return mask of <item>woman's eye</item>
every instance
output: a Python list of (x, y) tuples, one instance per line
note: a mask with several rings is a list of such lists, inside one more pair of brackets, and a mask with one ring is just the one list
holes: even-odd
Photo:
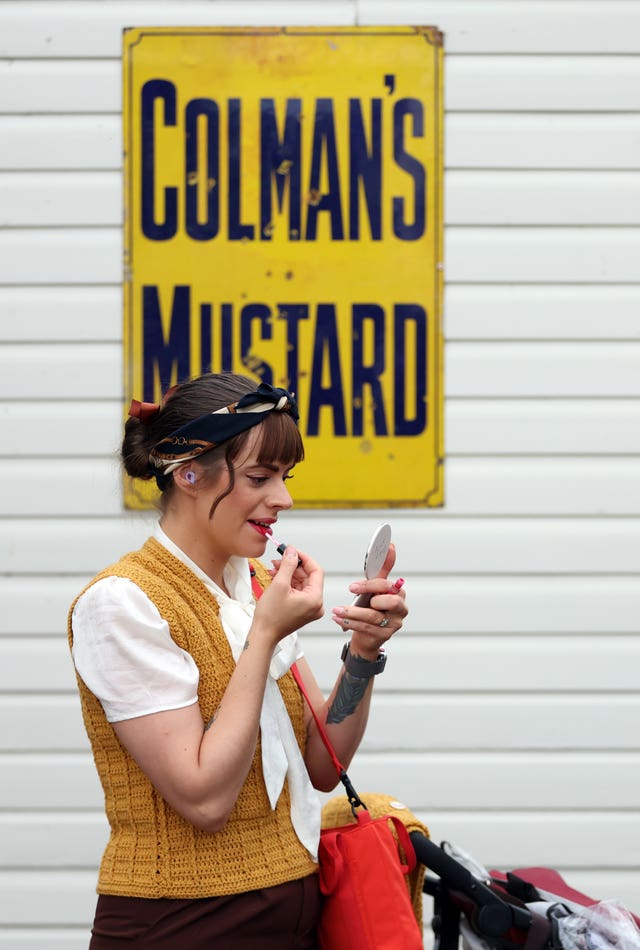
[(248, 477), (251, 482), (257, 485), (262, 484), (268, 480), (268, 476), (254, 476), (250, 475), (246, 477)]

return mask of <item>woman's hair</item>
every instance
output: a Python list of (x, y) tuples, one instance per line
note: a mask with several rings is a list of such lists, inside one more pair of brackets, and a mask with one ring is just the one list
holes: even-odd
[[(121, 459), (126, 473), (132, 477), (147, 480), (155, 477), (163, 494), (173, 486), (173, 474), (158, 474), (150, 464), (149, 455), (154, 446), (163, 439), (192, 420), (237, 402), (242, 396), (256, 391), (258, 386), (254, 381), (242, 375), (230, 373), (213, 374), (209, 373), (178, 385), (163, 402), (159, 410), (150, 421), (143, 423), (138, 417), (130, 417), (125, 424), (125, 433), (121, 449)], [(240, 455), (254, 428), (260, 428), (261, 437), (258, 447), (258, 464), (281, 464), (292, 465), (302, 461), (304, 454), (302, 439), (295, 422), (288, 412), (264, 412), (264, 419), (256, 426), (245, 431), (198, 457), (197, 462), (210, 477), (216, 477), (225, 465), (230, 477), (230, 485), (216, 501), (214, 507), (234, 488), (234, 462)]]

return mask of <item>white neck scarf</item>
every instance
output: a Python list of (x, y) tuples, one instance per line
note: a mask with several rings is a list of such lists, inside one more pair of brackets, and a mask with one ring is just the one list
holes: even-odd
[[(316, 861), (320, 832), (320, 804), (318, 796), (312, 785), (285, 705), (277, 683), (300, 655), (297, 634), (293, 632), (277, 644), (271, 660), (260, 717), (263, 774), (271, 808), (275, 808), (287, 777), (289, 786), (291, 822), (298, 838)], [(225, 568), (224, 581), (232, 596), (229, 596), (171, 541), (158, 525), (155, 532), (156, 539), (195, 573), (215, 597), (219, 605), (221, 622), (236, 664), (242, 653), (255, 611), (248, 561), (239, 557), (232, 557)]]

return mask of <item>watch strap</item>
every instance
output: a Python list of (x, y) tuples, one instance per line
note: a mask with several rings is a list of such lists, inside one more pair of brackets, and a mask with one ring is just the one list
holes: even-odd
[(375, 661), (369, 661), (351, 653), (349, 648), (351, 643), (346, 642), (341, 653), (341, 658), (344, 663), (347, 672), (351, 675), (358, 678), (367, 679), (379, 674), (384, 670), (387, 660), (387, 656), (382, 650)]

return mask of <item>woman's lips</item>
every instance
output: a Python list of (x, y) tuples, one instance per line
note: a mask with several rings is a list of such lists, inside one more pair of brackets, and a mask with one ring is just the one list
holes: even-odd
[(272, 529), (263, 524), (253, 521), (248, 522), (260, 533), (266, 538), (270, 537), (272, 533)]

